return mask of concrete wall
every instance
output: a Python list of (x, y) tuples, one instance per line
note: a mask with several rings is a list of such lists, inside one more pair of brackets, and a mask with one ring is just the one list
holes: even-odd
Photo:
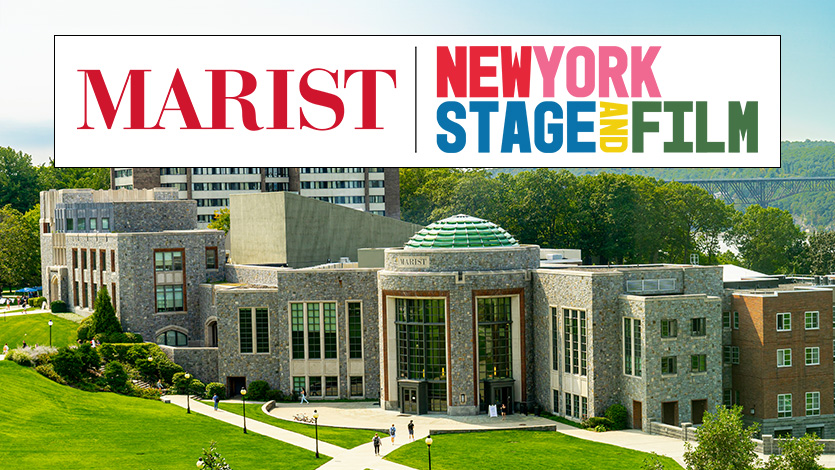
[(233, 195), (230, 199), (231, 234), (233, 261), (239, 264), (255, 264), (284, 263), (297, 268), (311, 266), (337, 260), (341, 257), (348, 257), (353, 261), (357, 260), (357, 250), (361, 248), (402, 246), (421, 226), (363, 212), (289, 193), (272, 193)]
[(193, 347), (175, 347), (160, 345), (162, 350), (172, 361), (181, 366), (195, 378), (206, 384), (217, 381), (218, 352), (217, 348)]

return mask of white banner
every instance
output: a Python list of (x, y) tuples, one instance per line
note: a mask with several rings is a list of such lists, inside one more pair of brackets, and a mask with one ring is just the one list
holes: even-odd
[(123, 36), (55, 36), (55, 157), (57, 166), (229, 166), (234, 161), (247, 166), (490, 167), (773, 167), (780, 165), (780, 36)]

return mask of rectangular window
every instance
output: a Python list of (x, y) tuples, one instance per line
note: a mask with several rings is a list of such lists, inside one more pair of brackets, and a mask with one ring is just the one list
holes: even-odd
[(310, 397), (322, 397), (322, 377), (309, 377), (309, 388), (308, 393)]
[(290, 303), (291, 313), (291, 332), (292, 354), (292, 359), (304, 359), (305, 355), (304, 346), (304, 303)]
[(264, 308), (256, 308), (254, 312), (255, 316), (256, 353), (269, 353), (269, 338), (268, 315), (268, 309)]
[(791, 349), (777, 349), (777, 367), (791, 367), (792, 363), (791, 356)]
[(306, 377), (300, 376), (294, 376), (293, 379), (293, 391), (300, 393), (302, 389), (306, 389)]
[(705, 353), (700, 355), (691, 355), (691, 373), (695, 373), (706, 372), (706, 357)]
[(106, 251), (102, 249), (99, 253), (100, 259), (100, 268), (98, 268), (102, 271), (106, 271)]
[(308, 343), (308, 359), (321, 359), (321, 341), (320, 326), (319, 303), (311, 303), (306, 304), (307, 310)]
[(352, 376), (349, 378), (350, 382), (350, 397), (360, 397), (364, 396), (363, 381), (363, 376)]
[(559, 407), (560, 397), (560, 391), (558, 390), (553, 390), (553, 413), (558, 415), (560, 411)]
[(820, 415), (820, 392), (808, 392), (805, 394), (806, 402), (806, 416), (816, 416)]
[(253, 340), (252, 317), (250, 308), (241, 308), (239, 311), (239, 331), (240, 353), (253, 353)]
[(786, 313), (777, 313), (777, 319), (776, 323), (777, 327), (777, 331), (791, 331), (791, 313)]
[(732, 399), (733, 398), (732, 391), (731, 389), (724, 389), (723, 392), (723, 405), (728, 408), (732, 407), (733, 406)]
[(111, 272), (116, 272), (115, 252), (115, 250), (113, 250), (109, 253), (111, 253)]
[(569, 393), (565, 393), (565, 416), (571, 416), (572, 414), (571, 403), (572, 405), (572, 395)]
[(166, 272), (181, 271), (183, 270), (183, 253), (181, 249), (176, 251), (155, 251), (155, 271), (162, 271)]
[(819, 329), (819, 311), (806, 311), (805, 314), (805, 330), (814, 330)]
[(552, 318), (552, 368), (555, 372), (560, 370), (559, 365), (560, 364), (559, 357), (559, 321), (560, 315), (558, 309), (554, 307), (551, 308)]
[(217, 247), (206, 247), (205, 253), (206, 257), (206, 269), (212, 269), (210, 270), (218, 269), (218, 254)]
[(572, 411), (573, 409), (573, 415), (571, 415), (575, 418), (579, 418), (580, 416), (580, 396), (578, 395), (573, 395), (573, 399), (574, 401)]
[(76, 248), (72, 248), (72, 259), (73, 269), (77, 269), (78, 267), (78, 252)]
[[(361, 302), (347, 302), (348, 317), (349, 339), (349, 357), (352, 359), (358, 359), (363, 357), (362, 352), (362, 339), (361, 316)], [(361, 382), (362, 377), (359, 377)]]
[(738, 311), (734, 311), (733, 314), (733, 329), (739, 329), (739, 313)]
[(337, 359), (337, 333), (336, 310), (336, 304), (332, 302), (322, 304), (324, 337), (324, 359)]
[(91, 249), (90, 254), (90, 262), (91, 270), (96, 270), (97, 268), (97, 260), (96, 251)]
[(723, 363), (728, 365), (735, 364), (739, 364), (739, 347), (735, 346), (724, 346), (723, 351)]
[(338, 388), (338, 377), (334, 376), (325, 376), (325, 397), (339, 397)]
[(86, 231), (86, 219), (82, 218), (78, 218), (80, 219), (77, 219), (77, 230), (80, 231)]
[(93, 218), (89, 219), (89, 227), (90, 231), (96, 231), (97, 229), (97, 219)]
[(512, 378), (512, 370), (511, 334), (512, 330), (512, 297), (496, 297), (494, 298), (481, 298), (477, 300), (479, 381), (497, 378)]
[(792, 415), (792, 394), (777, 394), (777, 400), (778, 418), (790, 418)]
[(581, 397), (581, 418), (585, 420), (588, 416), (588, 398), (586, 397)]
[(583, 376), (587, 376), (587, 339), (586, 312), (584, 311), (569, 309), (563, 309), (563, 315), (564, 319), (563, 328), (563, 333), (565, 340), (565, 349), (564, 353), (565, 369), (566, 373), (571, 373)]
[(677, 374), (677, 356), (670, 356), (666, 357), (661, 357), (661, 370), (662, 374), (667, 375), (672, 375)]
[(107, 217), (102, 217), (101, 220), (101, 230), (104, 231), (109, 231), (110, 229), (109, 222), (109, 218)]
[(677, 336), (677, 319), (661, 319), (661, 338), (673, 338)]
[(820, 365), (820, 347), (805, 347), (805, 365), (809, 366), (812, 365)]
[(183, 289), (182, 285), (160, 285), (156, 287), (156, 300), (157, 312), (165, 312), (184, 311), (183, 294)]
[(80, 250), (81, 256), (81, 269), (86, 271), (87, 267), (87, 250), (83, 249)]
[(731, 318), (731, 312), (722, 312), (722, 316), (723, 326), (724, 329), (730, 329), (732, 325)]
[(73, 231), (74, 229), (74, 219), (70, 218), (66, 219), (66, 227), (67, 231)]
[(632, 375), (640, 377), (642, 375), (641, 320), (630, 318), (623, 318), (624, 362), (624, 373), (627, 375)]
[(706, 336), (706, 318), (701, 317), (699, 318), (695, 318), (691, 319), (691, 336)]

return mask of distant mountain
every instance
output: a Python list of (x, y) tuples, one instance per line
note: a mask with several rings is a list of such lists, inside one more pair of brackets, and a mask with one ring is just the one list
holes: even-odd
[[(620, 168), (616, 169), (586, 168), (568, 170), (577, 175), (596, 174), (603, 172), (642, 175), (667, 180), (735, 178), (776, 178), (799, 177), (835, 177), (835, 142), (807, 140), (803, 142), (781, 142), (781, 168), (677, 168), (666, 169), (638, 168)], [(798, 224), (807, 229), (835, 229), (835, 192), (805, 192), (774, 202), (774, 206), (791, 212)], [(527, 168), (497, 168), (492, 170), (495, 173), (517, 173)]]

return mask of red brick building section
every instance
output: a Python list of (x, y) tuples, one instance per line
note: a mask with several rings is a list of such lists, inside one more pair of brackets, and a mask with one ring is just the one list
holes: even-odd
[[(835, 377), (833, 366), (833, 292), (828, 289), (797, 289), (791, 290), (765, 290), (733, 293), (732, 310), (738, 313), (738, 328), (732, 329), (732, 344), (739, 348), (739, 364), (733, 366), (732, 378), (733, 390), (739, 394), (739, 404), (743, 406), (746, 418), (765, 424), (763, 432), (767, 434), (769, 428), (793, 427), (792, 418), (806, 417), (806, 392), (820, 392), (820, 416), (833, 415), (833, 384)], [(791, 418), (778, 418), (778, 394), (791, 394)], [(778, 367), (777, 349), (791, 349), (791, 367)], [(806, 348), (819, 347), (819, 365), (806, 365)], [(779, 313), (790, 313), (790, 330), (778, 331), (777, 318)], [(806, 312), (817, 312), (817, 328), (806, 328)], [(763, 420), (776, 420), (767, 424)]]

